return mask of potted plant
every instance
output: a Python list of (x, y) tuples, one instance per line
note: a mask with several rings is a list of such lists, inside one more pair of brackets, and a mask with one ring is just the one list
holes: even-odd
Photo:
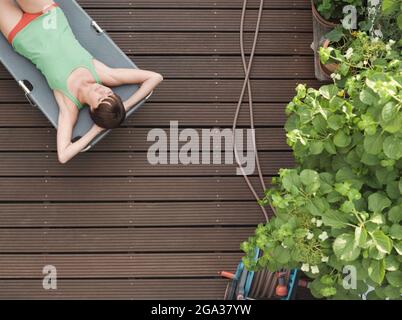
[[(402, 21), (401, 4), (394, 0), (385, 0), (376, 6), (369, 8), (367, 17), (359, 23), (361, 30), (366, 32), (350, 31), (343, 29), (341, 25), (336, 26), (333, 30), (324, 35), (321, 41), (319, 50), (320, 56), (320, 62), (318, 66), (320, 73), (329, 79), (332, 74), (337, 71), (343, 56), (350, 56), (354, 51), (352, 62), (357, 59), (357, 62), (361, 61), (371, 63), (373, 59), (381, 56), (380, 51), (385, 52), (385, 47), (384, 42), (394, 39), (402, 39)], [(381, 42), (377, 41), (373, 46), (367, 34), (374, 38), (380, 37), (383, 41)], [(402, 46), (402, 40), (399, 40), (399, 46)]]
[(365, 32), (357, 31), (350, 32), (338, 27), (326, 35), (326, 39), (321, 47), (319, 52), (320, 58), (320, 68), (328, 75), (334, 77), (333, 73), (339, 73), (343, 78), (371, 68), (376, 62), (381, 61), (386, 58), (389, 53), (388, 47), (395, 43), (391, 39), (389, 43), (379, 40), (372, 40)]
[(324, 36), (335, 28), (342, 28), (341, 21), (343, 17), (343, 6), (352, 5), (356, 8), (360, 18), (364, 13), (364, 0), (312, 0), (311, 2), (313, 19), (313, 35), (314, 39), (311, 47), (315, 53), (315, 70), (316, 78), (320, 80), (328, 80), (329, 78), (328, 74), (323, 70), (319, 60), (318, 52), (321, 45), (328, 45), (330, 44), (324, 40), (328, 39)]
[(355, 7), (357, 12), (360, 17), (364, 15), (365, 7), (367, 5), (367, 1), (361, 0), (312, 0), (312, 10), (313, 16), (322, 26), (331, 28), (336, 26), (342, 20), (344, 16), (343, 9), (346, 6), (350, 5)]
[[(401, 299), (402, 281), (402, 179), (402, 62), (393, 42), (383, 43), (385, 52), (365, 63), (367, 57), (353, 52), (339, 59), (339, 80), (344, 80), (341, 87), (338, 83), (323, 86), (318, 90), (301, 85), (297, 86), (297, 94), (287, 108), (288, 120), (286, 124), (288, 143), (292, 148), (298, 164), (295, 169), (281, 169), (278, 177), (273, 179), (274, 187), (266, 191), (266, 195), (260, 204), (275, 206), (276, 216), (267, 223), (259, 225), (254, 235), (241, 245), (245, 253), (243, 261), (248, 270), (267, 268), (271, 271), (298, 268), (311, 278), (309, 287), (314, 297), (333, 299)], [(254, 260), (256, 247), (263, 252), (258, 260)], [(374, 47), (379, 40), (369, 40)]]
[[(312, 10), (312, 14), (314, 21), (316, 21), (320, 27), (327, 30), (328, 31), (335, 27), (339, 24), (340, 19), (336, 20), (337, 19), (331, 19), (334, 21), (330, 21), (331, 17), (331, 14), (332, 10), (325, 9), (332, 4), (329, 2), (326, 7), (323, 0), (312, 0), (311, 3)], [(317, 8), (318, 6), (319, 10)]]
[[(338, 70), (339, 66), (339, 61), (333, 58), (334, 56), (333, 52), (334, 48), (339, 48), (338, 50), (342, 51), (342, 47), (343, 48), (347, 47), (350, 43), (350, 34), (347, 30), (343, 29), (341, 25), (338, 25), (331, 31), (324, 36), (321, 44), (318, 53), (320, 57), (319, 62), (319, 68), (321, 73), (325, 75), (327, 79), (330, 79), (331, 75)], [(328, 57), (324, 54), (328, 54)]]

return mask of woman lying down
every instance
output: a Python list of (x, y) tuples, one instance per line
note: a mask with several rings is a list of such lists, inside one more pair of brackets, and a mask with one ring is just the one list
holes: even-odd
[[(0, 29), (15, 51), (31, 61), (42, 72), (54, 94), (59, 107), (59, 112), (57, 136), (57, 147), (58, 159), (60, 163), (66, 163), (81, 151), (103, 130), (119, 127), (125, 119), (128, 110), (146, 97), (164, 78), (158, 73), (139, 69), (111, 68), (96, 59), (84, 48), (80, 44), (74, 35), (67, 19), (61, 8), (53, 0), (0, 0)], [(78, 119), (80, 110), (88, 105), (94, 125), (89, 132), (76, 142), (71, 142), (74, 127)], [(125, 84), (141, 84), (140, 88), (129, 98), (123, 102), (120, 97), (113, 92), (110, 87), (119, 86)], [(43, 21), (45, 14), (54, 9), (54, 13), (58, 27), (45, 29)]]

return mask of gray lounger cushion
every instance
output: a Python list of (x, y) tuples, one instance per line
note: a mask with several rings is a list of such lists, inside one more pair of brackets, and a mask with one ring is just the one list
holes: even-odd
[[(79, 42), (98, 60), (113, 68), (137, 68), (136, 66), (108, 36), (105, 31), (101, 32), (96, 28), (96, 24), (86, 12), (79, 6), (75, 0), (55, 0), (63, 10), (67, 17), (74, 33)], [(16, 53), (2, 34), (0, 34), (0, 60), (20, 85), (22, 80), (27, 85), (29, 82), (28, 89), (32, 86), (32, 90), (26, 94), (28, 100), (42, 111), (56, 129), (57, 125), (59, 108), (53, 94), (41, 72), (28, 60)], [(88, 108), (84, 108), (80, 113), (79, 119), (73, 133), (73, 139), (81, 137), (92, 127), (93, 123), (88, 111)], [(120, 95), (123, 101), (129, 97), (138, 89), (138, 85), (126, 85), (113, 88), (114, 92)], [(86, 150), (90, 148), (98, 142), (110, 132), (110, 129), (102, 133), (92, 141)], [(128, 110), (127, 117), (133, 114), (145, 101), (145, 100)]]

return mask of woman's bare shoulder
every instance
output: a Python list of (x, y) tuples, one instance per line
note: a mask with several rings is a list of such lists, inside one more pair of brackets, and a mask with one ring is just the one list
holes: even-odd
[(110, 85), (113, 83), (111, 83), (113, 79), (112, 75), (113, 69), (102, 62), (96, 59), (93, 59), (95, 70), (100, 78), (101, 82), (106, 85)]

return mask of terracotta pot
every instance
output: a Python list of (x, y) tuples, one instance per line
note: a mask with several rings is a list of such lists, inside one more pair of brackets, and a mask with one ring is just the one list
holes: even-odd
[[(332, 73), (336, 72), (339, 67), (339, 64), (337, 63), (330, 63), (322, 64), (320, 60), (320, 67), (321, 71), (325, 73), (329, 78)], [(321, 47), (326, 48), (328, 48), (330, 44), (330, 41), (327, 39), (325, 39), (322, 44)]]
[(320, 14), (316, 8), (315, 4), (313, 0), (311, 0), (313, 18), (320, 24), (323, 29), (327, 29), (330, 30), (334, 28), (339, 24), (337, 23), (331, 22), (327, 20), (324, 19)]

